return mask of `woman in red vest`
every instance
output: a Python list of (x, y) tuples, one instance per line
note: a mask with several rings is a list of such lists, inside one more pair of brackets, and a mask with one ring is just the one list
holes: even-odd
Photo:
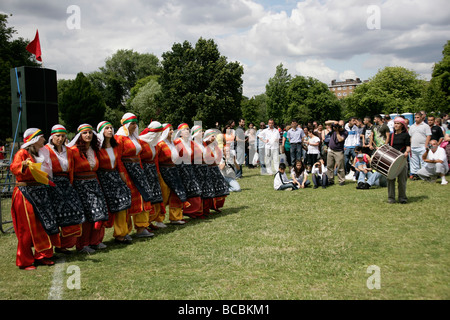
[(52, 127), (49, 143), (45, 147), (49, 152), (50, 157), (52, 164), (53, 181), (55, 184), (55, 188), (50, 188), (50, 193), (52, 200), (58, 223), (61, 229), (60, 235), (61, 241), (61, 247), (55, 249), (56, 252), (67, 254), (71, 252), (68, 249), (75, 246), (77, 237), (81, 236), (81, 225), (85, 220), (83, 207), (80, 199), (72, 184), (73, 180), (74, 163), (73, 158), (73, 151), (65, 146), (67, 130), (64, 126), (58, 124)]
[[(163, 197), (163, 202), (164, 208), (169, 204), (169, 219), (172, 224), (184, 224), (183, 215), (183, 208), (189, 206), (186, 191), (180, 177), (176, 164), (178, 161), (179, 155), (177, 150), (172, 141), (173, 128), (171, 124), (163, 124), (163, 132), (157, 145), (158, 147), (157, 151), (158, 163), (160, 174), (159, 179)], [(165, 209), (156, 220), (161, 226), (165, 218)]]
[(221, 212), (220, 208), (224, 206), (225, 199), (228, 194), (229, 196), (229, 189), (225, 180), (219, 169), (218, 165), (222, 160), (223, 154), (221, 149), (219, 148), (215, 139), (216, 132), (212, 129), (206, 130), (203, 138), (204, 150), (204, 160), (207, 165), (208, 163), (207, 179), (213, 181), (215, 194), (213, 200), (209, 202), (210, 204), (210, 208), (218, 212)]
[(114, 130), (111, 123), (107, 121), (101, 121), (97, 127), (97, 132), (100, 148), (97, 152), (97, 156), (99, 160), (99, 169), (97, 173), (108, 206), (109, 216), (109, 220), (106, 227), (114, 227), (114, 231), (113, 236), (116, 242), (123, 244), (127, 244), (131, 243), (131, 237), (128, 235), (131, 230), (131, 225), (127, 216), (127, 211), (131, 206), (131, 191), (127, 185), (127, 181), (124, 173), (125, 169), (122, 162), (122, 151), (121, 147), (114, 138)]
[(93, 253), (97, 249), (102, 249), (106, 247), (102, 242), (104, 235), (104, 223), (109, 219), (106, 201), (97, 177), (97, 171), (99, 167), (99, 162), (96, 153), (99, 149), (97, 137), (91, 125), (87, 124), (81, 124), (77, 130), (77, 134), (68, 146), (72, 149), (74, 162), (74, 180), (73, 185), (79, 196), (83, 205), (86, 220), (82, 225), (82, 235), (77, 238), (76, 247), (78, 251), (86, 253)]
[[(51, 173), (51, 162), (46, 152), (42, 152), (45, 141), (42, 131), (36, 128), (30, 128), (25, 131), (24, 136), (24, 143), (19, 151), (15, 155), (13, 161), (10, 166), (11, 172), (16, 176), (16, 185), (13, 191), (11, 207), (11, 212), (15, 233), (18, 239), (18, 244), (16, 258), (16, 264), (19, 268), (27, 270), (32, 270), (36, 269), (35, 265), (52, 265), (55, 263), (49, 259), (53, 256), (53, 246), (60, 247), (59, 229), (53, 213), (48, 187), (44, 183), (50, 183), (47, 178)], [(43, 180), (36, 178), (34, 174), (34, 165), (38, 163), (41, 165), (41, 170), (46, 173)], [(34, 254), (32, 249), (34, 246)]]
[(174, 143), (178, 152), (179, 158), (176, 166), (177, 166), (179, 173), (181, 179), (186, 191), (186, 196), (190, 206), (183, 210), (183, 215), (188, 216), (191, 218), (203, 218), (203, 209), (201, 195), (201, 188), (193, 167), (194, 157), (194, 143), (191, 138), (189, 126), (185, 123), (179, 125), (175, 136)]
[(115, 138), (120, 146), (122, 153), (121, 160), (124, 165), (119, 167), (119, 171), (124, 174), (128, 186), (131, 191), (132, 199), (132, 203), (130, 209), (128, 209), (128, 219), (133, 218), (137, 237), (151, 237), (155, 235), (147, 230), (149, 224), (149, 214), (152, 210), (152, 206), (150, 201), (151, 197), (150, 187), (145, 175), (142, 165), (140, 155), (142, 151), (142, 145), (139, 139), (137, 117), (131, 113), (125, 113), (121, 120), (122, 125), (116, 134)]
[[(159, 180), (159, 176), (158, 159), (157, 155), (159, 147), (157, 145), (158, 142), (163, 130), (162, 124), (156, 121), (152, 121), (147, 128), (143, 130), (139, 136), (142, 147), (142, 151), (140, 155), (143, 168), (151, 189), (151, 197), (150, 201), (152, 205), (152, 209), (149, 214), (149, 227), (152, 229), (157, 229), (165, 226), (162, 222), (158, 222), (157, 219), (161, 214), (161, 210), (165, 210), (161, 204), (163, 203), (163, 197)], [(152, 225), (154, 221), (156, 225)]]

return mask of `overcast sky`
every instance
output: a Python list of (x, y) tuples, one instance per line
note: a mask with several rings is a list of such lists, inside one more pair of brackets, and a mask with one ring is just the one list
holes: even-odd
[(132, 49), (141, 53), (153, 53), (161, 59), (161, 53), (171, 50), (173, 44), (187, 40), (194, 45), (200, 37), (215, 40), (221, 53), (231, 61), (239, 61), (244, 67), (244, 95), (251, 97), (265, 92), (265, 85), (274, 74), (276, 66), (282, 63), (291, 75), (312, 76), (328, 84), (334, 79), (341, 80), (352, 78), (368, 79), (386, 66), (402, 66), (415, 71), (425, 79), (430, 80), (433, 64), (441, 60), (443, 47), (450, 38), (450, 1), (446, 0), (279, 0), (76, 0), (1, 0), (0, 12), (11, 14), (9, 25), (18, 31), (18, 36), (31, 40), (39, 29), (44, 67), (57, 70), (58, 78), (73, 79), (78, 72), (89, 73), (104, 65), (105, 59), (120, 49)]

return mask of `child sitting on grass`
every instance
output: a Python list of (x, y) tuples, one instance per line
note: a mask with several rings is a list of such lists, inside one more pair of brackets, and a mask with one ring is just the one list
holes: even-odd
[(366, 177), (368, 179), (370, 178), (372, 174), (372, 170), (367, 166), (370, 162), (370, 157), (366, 154), (362, 152), (362, 147), (358, 145), (355, 149), (356, 153), (357, 151), (357, 156), (355, 157), (353, 165), (355, 169), (356, 173), (354, 174), (356, 175), (358, 180), (357, 189), (366, 189), (365, 185), (366, 181)]
[(280, 163), (278, 172), (275, 174), (274, 181), (274, 189), (277, 190), (296, 190), (297, 188), (295, 184), (287, 178), (286, 173), (285, 174), (286, 167), (285, 163)]

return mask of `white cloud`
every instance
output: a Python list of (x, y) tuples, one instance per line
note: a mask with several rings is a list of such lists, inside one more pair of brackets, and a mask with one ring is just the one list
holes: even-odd
[[(228, 57), (228, 61), (239, 61), (244, 67), (244, 94), (250, 96), (264, 92), (268, 79), (274, 75), (276, 66), (282, 62), (290, 73), (311, 76), (327, 83), (334, 79), (356, 78), (387, 66), (398, 64), (414, 70), (422, 75), (429, 76), (433, 64), (441, 59), (442, 48), (450, 37), (450, 2), (446, 0), (333, 0), (278, 1), (236, 0), (157, 0), (153, 1), (135, 0), (57, 1), (41, 0), (38, 6), (34, 0), (3, 0), (2, 11), (15, 14), (9, 20), (9, 24), (19, 31), (17, 35), (31, 40), (38, 27), (40, 33), (45, 67), (56, 69), (60, 75), (74, 75), (79, 72), (92, 72), (103, 66), (105, 59), (120, 49), (132, 49), (139, 52), (153, 53), (159, 57), (176, 42), (189, 41), (194, 44), (201, 37), (215, 40), (222, 54)], [(81, 30), (69, 30), (66, 25), (67, 7), (74, 4), (81, 8)], [(380, 30), (368, 30), (367, 25), (369, 4), (380, 7)], [(366, 61), (354, 66), (355, 57), (367, 57)]]

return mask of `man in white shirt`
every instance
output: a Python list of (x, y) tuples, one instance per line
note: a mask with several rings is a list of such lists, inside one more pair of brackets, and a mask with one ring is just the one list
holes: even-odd
[(356, 118), (352, 117), (349, 121), (344, 127), (348, 134), (347, 138), (345, 139), (344, 148), (344, 153), (345, 173), (346, 175), (350, 173), (351, 164), (356, 156), (355, 147), (359, 145), (360, 136), (356, 122)]
[(410, 170), (411, 179), (418, 175), (416, 174), (425, 164), (422, 157), (426, 150), (426, 146), (428, 146), (431, 136), (431, 130), (428, 124), (423, 121), (423, 114), (419, 112), (415, 114), (415, 123), (411, 126), (409, 130), (409, 134), (411, 137), (411, 147)]
[(417, 174), (421, 179), (435, 181), (438, 176), (440, 176), (442, 180), (441, 184), (444, 185), (448, 184), (448, 182), (445, 177), (445, 176), (449, 169), (448, 164), (447, 158), (445, 150), (438, 145), (438, 141), (432, 139), (429, 146), (426, 150), (422, 157), (425, 164), (417, 173)]
[(257, 138), (265, 143), (265, 162), (267, 173), (271, 175), (278, 171), (279, 163), (280, 163), (279, 148), (280, 132), (274, 127), (274, 123), (273, 119), (269, 119), (268, 123), (268, 127), (259, 134)]

